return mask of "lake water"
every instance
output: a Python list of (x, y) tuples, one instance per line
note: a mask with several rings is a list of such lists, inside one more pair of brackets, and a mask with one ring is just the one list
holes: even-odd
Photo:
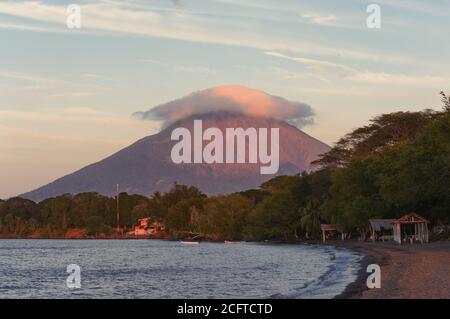
[[(201, 243), (197, 245), (184, 245), (174, 241), (146, 240), (12, 240), (0, 240), (0, 298), (331, 298), (341, 293), (349, 283), (355, 280), (359, 265), (360, 256), (348, 250), (318, 245), (295, 245), (244, 243), (225, 244), (219, 243)], [(68, 264), (78, 264), (81, 269), (81, 289), (69, 289), (66, 284)]]

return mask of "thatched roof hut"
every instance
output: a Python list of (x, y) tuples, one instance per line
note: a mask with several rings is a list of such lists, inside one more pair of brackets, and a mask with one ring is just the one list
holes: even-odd
[[(394, 224), (395, 219), (370, 219), (369, 222), (372, 241), (375, 241), (376, 233), (385, 230), (391, 231), (393, 234), (394, 228)], [(386, 236), (385, 236), (380, 237), (384, 240)], [(389, 236), (388, 240), (393, 238)]]
[[(403, 216), (393, 222), (394, 226), (394, 240), (401, 245), (403, 236), (403, 242), (408, 240), (412, 243), (415, 241), (420, 241), (421, 243), (429, 241), (428, 225), (430, 222), (421, 216), (415, 213), (411, 213)], [(409, 228), (411, 233), (413, 228), (415, 234), (408, 234), (404, 228)], [(405, 231), (402, 237), (402, 229)]]
[(325, 242), (326, 241), (327, 233), (329, 234), (332, 233), (337, 232), (341, 233), (341, 239), (344, 240), (346, 236), (346, 233), (344, 229), (343, 228), (336, 225), (330, 224), (321, 224), (322, 238), (323, 242)]

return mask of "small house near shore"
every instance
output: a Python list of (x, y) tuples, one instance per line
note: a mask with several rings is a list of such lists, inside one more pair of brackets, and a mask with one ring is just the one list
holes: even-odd
[(393, 240), (394, 224), (395, 219), (370, 219), (369, 222), (370, 232), (372, 241), (379, 239), (383, 241), (388, 240)]
[(157, 218), (153, 217), (147, 217), (138, 220), (138, 223), (131, 232), (129, 232), (130, 235), (141, 236), (153, 235), (163, 231), (165, 230), (165, 226), (162, 222), (162, 221)]
[[(427, 243), (429, 240), (429, 234), (428, 225), (430, 222), (421, 216), (415, 213), (411, 213), (403, 216), (397, 219), (369, 219), (369, 225), (363, 228), (363, 232), (361, 235), (361, 240), (365, 240), (367, 232), (370, 231), (371, 240), (374, 241), (378, 240), (387, 241), (392, 240), (400, 244), (408, 242), (412, 244), (413, 242)], [(339, 233), (341, 234), (341, 239), (344, 240), (349, 236), (341, 226), (330, 224), (321, 224), (322, 238), (323, 242)]]
[(401, 217), (393, 222), (394, 227), (393, 230), (393, 236), (395, 241), (400, 244), (403, 242), (408, 242), (412, 243), (416, 241), (423, 243), (429, 241), (429, 236), (428, 225), (430, 222), (416, 213), (412, 213)]
[(418, 242), (424, 243), (429, 241), (428, 225), (429, 221), (414, 212), (403, 216), (398, 219), (370, 219), (369, 223), (372, 242), (378, 239), (383, 241), (388, 240), (393, 240), (400, 244), (407, 242), (413, 243)]
[(347, 236), (347, 234), (342, 227), (337, 226), (339, 225), (327, 224), (321, 224), (322, 238), (322, 240), (325, 244), (326, 238), (334, 234), (339, 233), (341, 234), (341, 240), (345, 240)]

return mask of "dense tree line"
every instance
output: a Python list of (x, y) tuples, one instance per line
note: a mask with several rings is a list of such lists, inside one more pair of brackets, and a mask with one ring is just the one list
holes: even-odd
[[(149, 197), (119, 193), (120, 225), (127, 230), (140, 218), (151, 215), (163, 218), (170, 234), (197, 233), (211, 239), (248, 240), (277, 239), (287, 240), (316, 238), (320, 236), (320, 223), (332, 223), (357, 234), (366, 226), (369, 218), (395, 218), (411, 212), (419, 213), (435, 224), (450, 224), (450, 98), (442, 92), (443, 111), (399, 112), (380, 115), (371, 120), (369, 125), (359, 128), (348, 134), (314, 164), (319, 168), (312, 173), (276, 177), (262, 184), (261, 188), (233, 194), (208, 197), (196, 188), (177, 184), (167, 193), (155, 193)], [(117, 224), (116, 198), (110, 198), (92, 192), (74, 195), (69, 194), (47, 199), (39, 203), (20, 198), (13, 198), (0, 202), (0, 234), (27, 236), (38, 233), (42, 237), (62, 237), (69, 229), (84, 228), (91, 234), (112, 234)]]
[[(29, 200), (16, 197), (0, 203), (0, 233), (18, 236), (28, 236), (37, 233), (41, 237), (62, 237), (69, 229), (82, 228), (86, 228), (88, 232), (93, 234), (100, 233), (109, 233), (116, 222), (116, 204), (115, 199), (110, 198), (94, 193), (83, 193), (75, 195), (65, 194), (54, 198), (50, 198), (38, 203)], [(131, 221), (139, 214), (139, 205), (148, 201), (145, 197), (135, 195), (131, 196), (122, 192), (120, 195), (122, 201), (123, 217), (122, 215), (124, 225), (132, 225), (135, 221)]]

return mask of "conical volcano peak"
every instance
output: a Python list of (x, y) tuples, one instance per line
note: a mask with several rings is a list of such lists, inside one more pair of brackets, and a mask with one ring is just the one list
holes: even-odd
[(113, 185), (120, 184), (123, 191), (135, 194), (149, 195), (156, 191), (168, 191), (176, 181), (182, 184), (195, 186), (207, 194), (225, 194), (258, 187), (272, 177), (261, 174), (260, 165), (245, 163), (204, 164), (206, 163), (175, 164), (171, 158), (171, 152), (174, 146), (178, 142), (171, 139), (172, 131), (178, 128), (186, 128), (194, 135), (194, 120), (202, 120), (203, 131), (209, 128), (216, 128), (223, 132), (228, 128), (265, 128), (269, 131), (273, 128), (279, 128), (279, 169), (276, 175), (290, 175), (314, 169), (311, 164), (319, 155), (329, 151), (329, 146), (306, 134), (297, 128), (283, 121), (267, 117), (245, 115), (237, 112), (220, 111), (198, 114), (181, 119), (157, 134), (145, 137), (105, 159), (85, 167), (73, 173), (63, 177), (49, 184), (23, 195), (23, 197), (38, 201), (47, 198), (66, 193), (74, 194), (89, 191), (93, 191), (113, 197), (115, 189)]

